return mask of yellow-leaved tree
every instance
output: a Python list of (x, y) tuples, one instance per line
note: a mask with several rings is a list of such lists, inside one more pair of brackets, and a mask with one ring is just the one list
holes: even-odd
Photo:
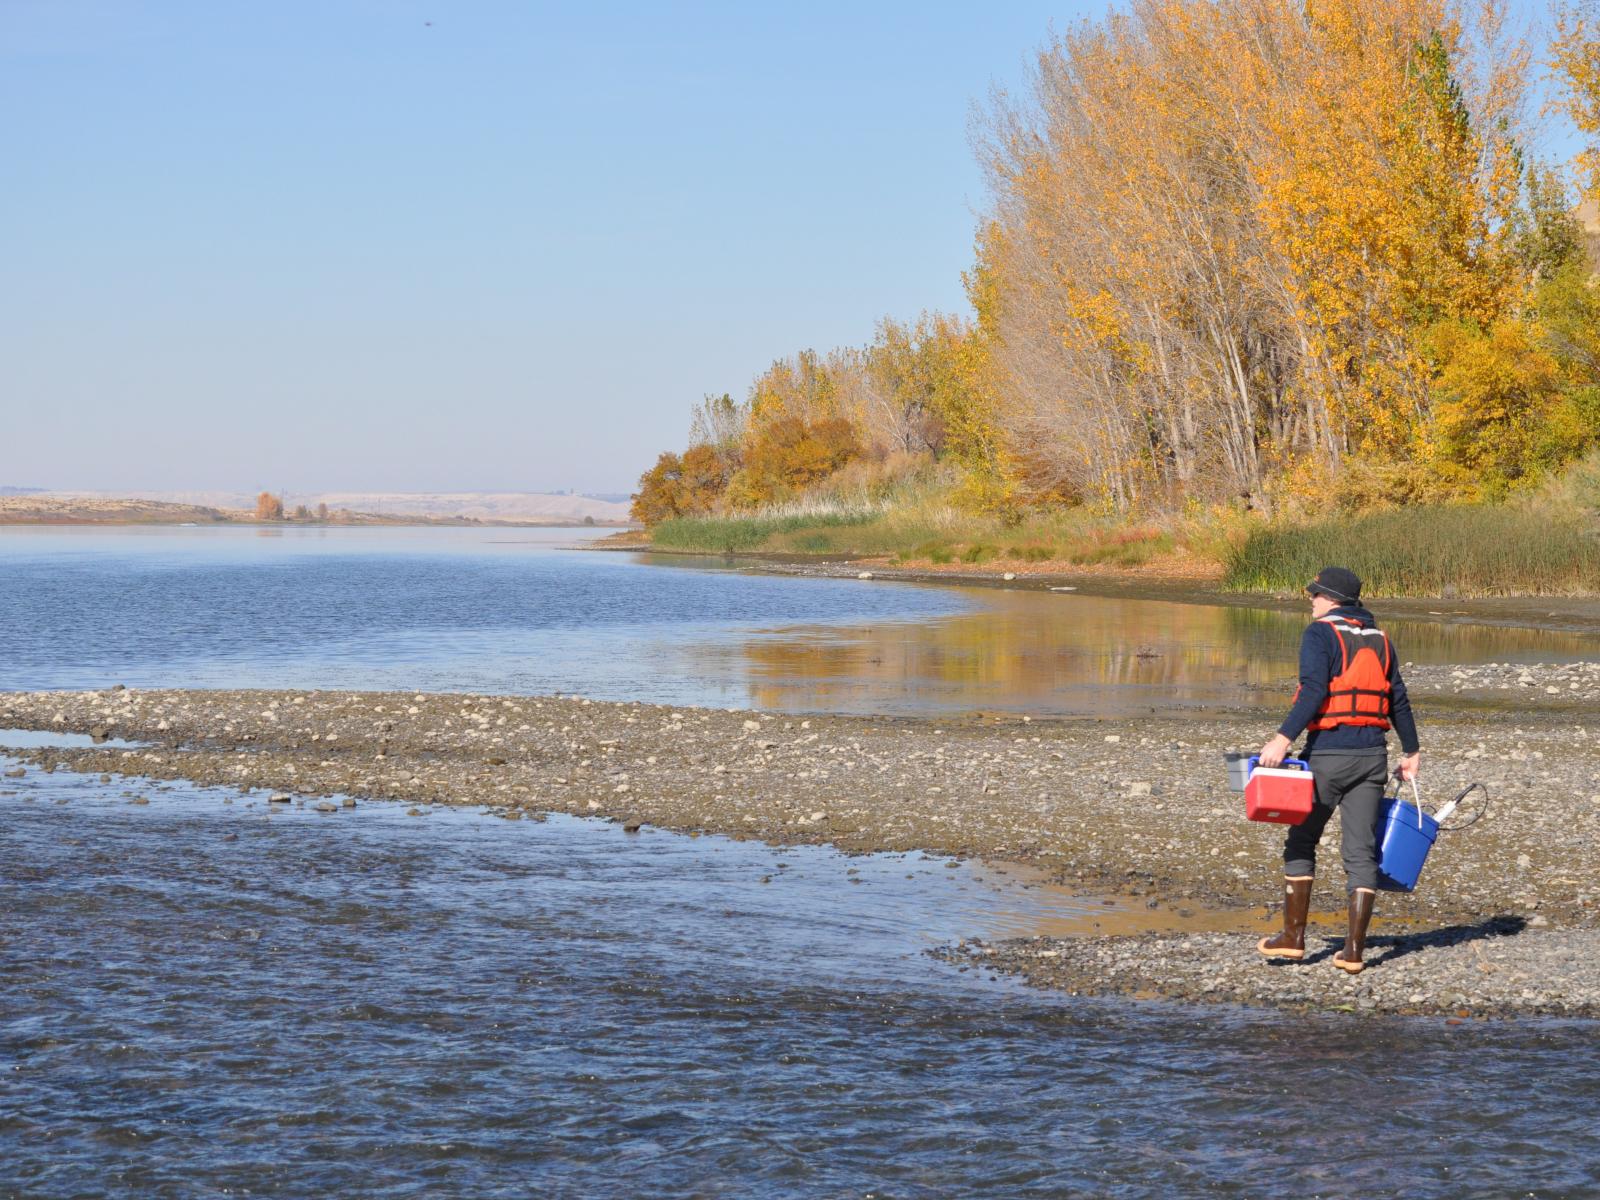
[(1551, 45), (1551, 61), (1562, 88), (1566, 112), (1587, 142), (1579, 157), (1584, 189), (1591, 200), (1600, 201), (1600, 1), (1584, 0), (1580, 3), (1559, 4), (1556, 13), (1556, 34)]

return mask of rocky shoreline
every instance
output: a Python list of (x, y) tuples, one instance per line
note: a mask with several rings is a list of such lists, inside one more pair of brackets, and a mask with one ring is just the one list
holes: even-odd
[(1261, 958), (1252, 938), (1230, 933), (1154, 934), (1118, 938), (1020, 939), (992, 944), (972, 940), (933, 953), (963, 969), (978, 969), (1021, 977), (1028, 985), (1082, 995), (1124, 995), (1139, 998), (1273, 1007), (1291, 1011), (1342, 1011), (1455, 1017), (1561, 1016), (1600, 1017), (1600, 973), (1594, 965), (1600, 952), (1600, 931), (1535, 929), (1523, 917), (1507, 916), (1429, 929), (1386, 932), (1376, 924), (1364, 956), (1369, 968), (1354, 977), (1332, 966), (1330, 958), (1343, 942), (1343, 930), (1327, 922), (1308, 931), (1306, 959), (1298, 963)]
[[(95, 734), (141, 745), (16, 751), (29, 769), (99, 772), (318, 796), (398, 800), (422, 817), (436, 805), (475, 805), (512, 819), (555, 811), (781, 843), (831, 843), (846, 851), (911, 850), (1028, 864), (1053, 881), (1162, 908), (1260, 909), (1277, 901), (1280, 828), (1244, 822), (1239, 797), (1226, 789), (1220, 754), (1258, 745), (1272, 725), (1270, 714), (1151, 718), (1132, 723), (993, 717), (894, 719), (675, 708), (549, 696), (113, 689), (86, 693), (0, 693), (0, 727)], [(1492, 993), (1494, 1011), (1600, 1013), (1600, 983), (1587, 950), (1600, 933), (1600, 839), (1588, 832), (1600, 810), (1600, 727), (1590, 731), (1568, 696), (1589, 691), (1572, 667), (1520, 667), (1516, 714), (1425, 709), (1425, 697), (1460, 681), (1416, 678), (1424, 718), (1426, 795), (1439, 800), (1477, 779), (1493, 793), (1491, 813), (1471, 831), (1444, 835), (1417, 895), (1382, 897), (1374, 944), (1396, 928), (1405, 945), (1449, 927), (1525, 931), (1451, 943), (1426, 941), (1357, 977), (1356, 994), (1329, 967), (1283, 972), (1251, 961), (1252, 936), (1197, 934), (1071, 940), (1043, 959), (1036, 946), (984, 947), (986, 965), (1069, 990), (1167, 994), (1294, 1007), (1354, 993), (1380, 1011), (1481, 1011)], [(1538, 986), (1470, 991), (1451, 983), (1481, 940)], [(1343, 900), (1334, 829), (1330, 827), (1314, 907), (1331, 912)]]

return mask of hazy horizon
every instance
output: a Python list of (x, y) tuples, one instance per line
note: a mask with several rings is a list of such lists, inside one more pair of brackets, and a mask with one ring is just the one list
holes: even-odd
[[(334, 487), (310, 487), (301, 489), (262, 488), (275, 494), (312, 497), (348, 494), (440, 495), (499, 495), (568, 496), (619, 502), (632, 492), (583, 491), (568, 489), (544, 489), (535, 487), (512, 489), (354, 489)], [(181, 495), (227, 494), (245, 497), (260, 494), (257, 489), (183, 487), (151, 488), (138, 487), (114, 488), (75, 485), (57, 486), (39, 486), (0, 479), (0, 495), (37, 493), (63, 495), (96, 495), (132, 498)]]

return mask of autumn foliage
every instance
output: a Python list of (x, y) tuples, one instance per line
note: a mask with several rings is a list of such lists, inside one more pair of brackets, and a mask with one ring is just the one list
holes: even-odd
[(697, 443), (681, 455), (671, 452), (662, 452), (657, 462), (640, 480), (640, 493), (634, 498), (633, 511), (635, 518), (652, 525), (671, 518), (710, 512), (726, 489), (730, 472), (712, 447)]
[(1038, 54), (1028, 94), (995, 102), (978, 141), (993, 196), (966, 281), (976, 321), (928, 315), (908, 327), (885, 321), (869, 346), (778, 361), (738, 404), (725, 397), (701, 407), (693, 440), (716, 470), (658, 466), (641, 481), (637, 517), (739, 511), (796, 498), (837, 473), (876, 463), (942, 463), (958, 477), (955, 499), (990, 511), (1061, 502), (1120, 512), (1165, 510), (1200, 501), (1272, 511), (1357, 495), (1374, 504), (1499, 497), (1561, 467), (1600, 440), (1600, 292), (1559, 166), (1531, 158), (1527, 90), (1537, 71), (1552, 71), (1567, 118), (1587, 140), (1579, 189), (1600, 198), (1600, 11), (1593, 0), (1558, 7), (1552, 43), (1536, 48), (1507, 23), (1499, 6), (1432, 0), (1135, 0), (1117, 14), (1069, 29)]
[(264, 491), (258, 495), (255, 510), (255, 519), (259, 521), (279, 521), (284, 519), (284, 509), (281, 497), (268, 492)]

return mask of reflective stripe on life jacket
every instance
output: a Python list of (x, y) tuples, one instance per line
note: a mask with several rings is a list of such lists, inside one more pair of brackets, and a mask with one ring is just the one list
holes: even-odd
[(1385, 730), (1390, 728), (1392, 689), (1389, 681), (1392, 647), (1387, 635), (1375, 627), (1364, 627), (1343, 617), (1331, 615), (1319, 619), (1330, 626), (1340, 647), (1341, 666), (1330, 682), (1328, 693), (1308, 727), (1313, 730), (1328, 730), (1344, 725), (1376, 727)]

